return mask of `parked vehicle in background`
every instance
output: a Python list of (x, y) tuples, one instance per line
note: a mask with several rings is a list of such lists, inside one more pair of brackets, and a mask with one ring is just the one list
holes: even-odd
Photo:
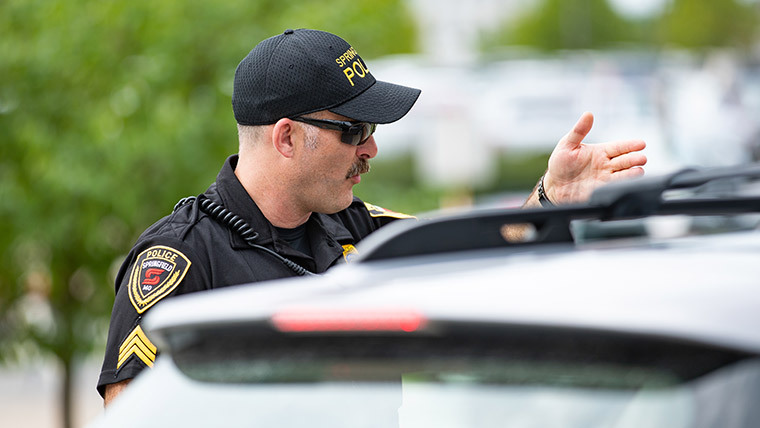
[[(139, 376), (92, 427), (213, 426), (242, 427), (627, 427), (755, 427), (760, 419), (760, 234), (759, 164), (734, 168), (686, 171), (665, 176), (612, 184), (596, 191), (589, 204), (534, 210), (482, 210), (390, 225), (364, 241), (354, 262), (321, 276), (234, 287), (170, 299), (155, 308), (146, 320), (147, 331), (162, 352), (154, 368)], [(516, 224), (534, 230), (525, 240), (509, 240), (508, 229)]]

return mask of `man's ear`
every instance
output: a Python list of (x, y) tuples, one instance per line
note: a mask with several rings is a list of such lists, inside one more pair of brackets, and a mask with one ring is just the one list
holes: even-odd
[(272, 137), (271, 142), (274, 148), (284, 157), (291, 158), (294, 154), (295, 143), (294, 141), (296, 128), (294, 122), (286, 117), (277, 121), (274, 125), (272, 131)]

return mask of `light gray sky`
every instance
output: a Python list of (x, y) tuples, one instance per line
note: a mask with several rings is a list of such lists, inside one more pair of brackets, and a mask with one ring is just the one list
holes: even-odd
[(668, 2), (668, 0), (609, 0), (612, 7), (616, 9), (619, 13), (634, 17), (648, 17), (660, 12)]

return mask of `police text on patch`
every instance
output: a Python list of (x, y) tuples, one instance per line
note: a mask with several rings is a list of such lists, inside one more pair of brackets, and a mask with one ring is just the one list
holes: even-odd
[(364, 78), (369, 72), (365, 64), (361, 60), (353, 47), (350, 47), (347, 51), (334, 60), (342, 69), (351, 86), (354, 86), (354, 77)]

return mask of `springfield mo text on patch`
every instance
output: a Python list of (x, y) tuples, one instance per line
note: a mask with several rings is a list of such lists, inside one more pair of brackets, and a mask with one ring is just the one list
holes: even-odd
[(130, 275), (129, 284), (129, 294), (130, 300), (138, 313), (144, 312), (158, 301), (172, 292), (182, 280), (189, 269), (191, 262), (186, 256), (176, 249), (164, 246), (154, 246), (140, 253)]

